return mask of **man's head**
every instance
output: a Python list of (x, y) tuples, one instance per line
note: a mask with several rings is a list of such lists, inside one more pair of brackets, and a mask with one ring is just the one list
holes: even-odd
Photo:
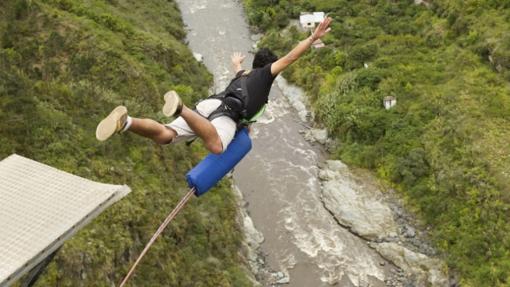
[(278, 58), (272, 51), (267, 48), (260, 48), (262, 49), (258, 50), (254, 57), (252, 68), (260, 68), (265, 66), (278, 60)]

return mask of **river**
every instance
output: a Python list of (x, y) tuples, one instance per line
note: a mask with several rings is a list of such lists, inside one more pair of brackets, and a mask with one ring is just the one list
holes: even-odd
[[(252, 128), (253, 150), (234, 171), (234, 181), (247, 203), (245, 212), (250, 216), (255, 228), (265, 237), (257, 251), (264, 262), (256, 275), (262, 286), (277, 285), (277, 281), (294, 287), (325, 286), (385, 286), (395, 269), (393, 264), (379, 255), (366, 241), (342, 226), (323, 203), (318, 168), (325, 160), (325, 154), (322, 147), (306, 141), (302, 132), (307, 126), (282, 90), (289, 90), (284, 81), (275, 81), (270, 96), (270, 103), (263, 118)], [(188, 28), (188, 39), (190, 48), (203, 56), (203, 62), (214, 75), (214, 86), (211, 92), (219, 92), (226, 86), (233, 75), (229, 57), (235, 51), (248, 55), (243, 67), (249, 69), (252, 59), (253, 42), (241, 3), (231, 0), (178, 0), (184, 22)]]

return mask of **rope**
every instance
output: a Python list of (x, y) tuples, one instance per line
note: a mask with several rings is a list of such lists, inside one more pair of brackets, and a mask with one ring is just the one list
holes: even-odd
[(132, 275), (135, 269), (143, 257), (151, 246), (168, 225), (173, 219), (181, 210), (194, 193), (196, 188), (192, 188), (181, 200), (164, 221), (159, 227), (145, 247), (135, 262), (132, 266), (129, 271), (120, 284), (119, 287), (123, 287)]

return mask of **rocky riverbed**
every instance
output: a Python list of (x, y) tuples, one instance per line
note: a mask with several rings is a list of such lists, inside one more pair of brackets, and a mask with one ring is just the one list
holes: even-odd
[[(446, 266), (437, 256), (436, 252), (429, 244), (427, 238), (427, 229), (420, 226), (414, 217), (405, 210), (403, 202), (395, 191), (381, 183), (368, 171), (360, 169), (352, 169), (339, 160), (326, 160), (317, 164), (317, 176), (320, 181), (320, 199), (324, 208), (335, 220), (337, 224), (356, 236), (379, 254), (384, 259), (379, 262), (380, 266), (389, 265), (391, 270), (384, 280), (384, 286), (456, 286), (455, 279), (449, 279), (445, 272)], [(246, 235), (246, 253), (252, 271), (260, 278), (274, 286), (287, 285), (291, 279), (287, 273), (273, 269), (267, 265), (262, 247), (264, 240), (263, 234), (256, 229), (248, 213), (242, 209), (240, 219)], [(323, 129), (312, 128), (309, 119), (313, 118), (306, 106), (302, 90), (279, 77), (277, 83), (291, 105), (297, 112), (300, 119), (304, 123), (300, 132), (309, 143), (317, 145), (326, 150), (334, 148), (336, 143), (328, 137), (327, 131)], [(248, 203), (244, 201), (241, 191), (234, 186), (242, 206), (246, 207)], [(266, 123), (272, 123), (271, 116), (262, 120)], [(361, 284), (352, 284), (356, 286), (374, 286)]]
[[(399, 268), (394, 270), (396, 275), (386, 281), (388, 286), (448, 286), (456, 284), (453, 279), (450, 280), (445, 272), (446, 268), (445, 263), (438, 259), (436, 251), (428, 244), (426, 228), (415, 228), (418, 224), (415, 218), (405, 210), (403, 203), (396, 191), (384, 186), (369, 171), (352, 169), (339, 160), (326, 160), (320, 167), (319, 176), (321, 183), (321, 199), (325, 207), (339, 224), (364, 240), (383, 257)], [(281, 78), (278, 82), (284, 94), (289, 93), (288, 98), (292, 106), (297, 109), (301, 119), (305, 120), (310, 117), (303, 96), (298, 96), (304, 92)], [(327, 149), (331, 149), (336, 144), (328, 136), (327, 129), (309, 128), (300, 131), (308, 142), (319, 144)]]

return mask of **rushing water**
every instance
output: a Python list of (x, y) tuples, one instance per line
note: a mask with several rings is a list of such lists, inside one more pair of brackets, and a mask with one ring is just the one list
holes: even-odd
[[(265, 239), (261, 247), (266, 263), (267, 270), (281, 272), (290, 278), (289, 286), (384, 286), (383, 282), (388, 276), (390, 265), (374, 251), (365, 242), (337, 224), (329, 212), (325, 209), (321, 200), (317, 166), (323, 160), (320, 148), (305, 141), (300, 131), (304, 129), (303, 122), (298, 113), (290, 104), (289, 100), (275, 82), (270, 97), (270, 103), (263, 119), (255, 125), (252, 133), (254, 148), (238, 167), (234, 174), (235, 181), (248, 203), (247, 209), (256, 227), (263, 235)], [(232, 0), (178, 0), (184, 20), (189, 29), (188, 38), (192, 50), (203, 55), (205, 64), (215, 77), (215, 90), (219, 91), (225, 87), (233, 75), (230, 65), (230, 56), (235, 50), (247, 54), (253, 47), (241, 4)], [(269, 274), (258, 274), (263, 285), (269, 285), (274, 281)], [(249, 53), (244, 66), (250, 68), (252, 57)]]

